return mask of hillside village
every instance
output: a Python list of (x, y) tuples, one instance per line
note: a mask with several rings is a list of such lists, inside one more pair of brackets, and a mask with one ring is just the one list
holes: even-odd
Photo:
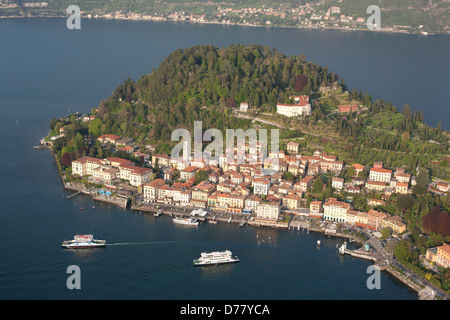
[[(89, 182), (99, 184), (112, 191), (117, 190), (119, 184), (126, 180), (131, 187), (135, 187), (135, 193), (142, 203), (157, 203), (188, 207), (202, 208), (213, 211), (253, 215), (262, 222), (276, 225), (282, 214), (303, 215), (325, 220), (341, 222), (377, 230), (387, 227), (396, 233), (405, 232), (406, 226), (399, 216), (394, 216), (372, 208), (366, 212), (355, 210), (351, 204), (351, 200), (343, 199), (343, 194), (367, 194), (367, 203), (374, 208), (383, 206), (390, 198), (392, 194), (405, 194), (412, 193), (412, 188), (416, 183), (416, 178), (400, 167), (393, 170), (384, 168), (382, 162), (377, 162), (365, 173), (365, 164), (356, 164), (346, 165), (336, 157), (318, 150), (311, 156), (301, 154), (298, 142), (287, 142), (286, 151), (280, 150), (277, 154), (270, 152), (264, 163), (250, 164), (227, 163), (224, 155), (218, 162), (205, 159), (173, 159), (167, 154), (151, 154), (154, 149), (153, 145), (146, 145), (146, 151), (135, 150), (133, 140), (105, 133), (96, 139), (104, 145), (141, 157), (145, 161), (146, 167), (136, 166), (131, 160), (114, 157), (102, 159), (86, 156), (72, 161), (72, 175), (80, 177), (89, 177)], [(332, 196), (322, 201), (311, 199), (314, 184), (322, 174), (331, 174)], [(440, 182), (435, 184), (432, 191), (446, 193), (448, 189), (448, 184)], [(343, 172), (351, 169), (354, 173), (350, 180), (345, 182)], [(277, 170), (277, 174), (265, 175), (263, 169)], [(274, 158), (278, 159), (276, 168), (270, 166)], [(322, 192), (326, 187), (325, 183), (318, 191)], [(246, 149), (247, 161), (249, 152), (247, 144)]]
[[(145, 166), (136, 166), (131, 160), (115, 157), (109, 157), (102, 159), (85, 156), (72, 161), (72, 173), (75, 178), (88, 178), (89, 183), (99, 186), (97, 193), (117, 197), (134, 198), (134, 208), (144, 209), (149, 206), (162, 205), (194, 210), (200, 209), (212, 216), (220, 213), (247, 219), (257, 225), (287, 228), (293, 217), (310, 218), (318, 221), (333, 222), (379, 232), (388, 228), (393, 235), (400, 235), (407, 230), (407, 226), (401, 217), (380, 210), (393, 194), (411, 194), (417, 179), (400, 167), (392, 170), (383, 167), (383, 162), (376, 162), (366, 173), (367, 167), (362, 164), (346, 165), (335, 156), (318, 150), (311, 156), (302, 154), (298, 143), (290, 141), (286, 146), (286, 150), (281, 150), (277, 153), (269, 152), (264, 163), (248, 164), (249, 146), (245, 147), (247, 163), (237, 164), (237, 156), (234, 163), (227, 163), (225, 155), (218, 160), (210, 161), (206, 159), (180, 158), (173, 159), (167, 154), (150, 154), (155, 150), (153, 145), (145, 145), (147, 153), (136, 149), (132, 139), (110, 134), (104, 134), (97, 138), (102, 145), (135, 155), (144, 160)], [(427, 250), (427, 259), (445, 267), (450, 267), (448, 256), (449, 246), (445, 245)], [(352, 205), (351, 194), (364, 194), (370, 207), (368, 211), (357, 210)], [(323, 200), (318, 200), (318, 193), (322, 193), (327, 187), (319, 177), (328, 174), (331, 178), (331, 196)], [(448, 183), (438, 182), (429, 187), (429, 192), (448, 193)], [(354, 172), (349, 182), (345, 181), (343, 173), (349, 171)], [(264, 169), (270, 169), (278, 171), (272, 175), (266, 175)], [(273, 161), (277, 167), (271, 166)]]
[[(245, 153), (245, 162), (237, 162), (238, 146), (234, 147), (234, 161), (229, 162), (225, 155), (213, 160), (194, 158), (192, 153), (184, 149), (185, 156), (173, 158), (155, 145), (110, 133), (102, 134), (95, 138), (88, 135), (80, 135), (84, 127), (96, 119), (95, 113), (85, 115), (77, 114), (52, 122), (55, 126), (50, 135), (40, 142), (52, 148), (66, 138), (66, 133), (73, 138), (70, 143), (84, 143), (90, 148), (77, 158), (73, 158), (70, 149), (62, 150), (60, 156), (55, 154), (63, 181), (67, 189), (90, 194), (95, 200), (104, 201), (146, 212), (165, 211), (195, 217), (199, 213), (206, 220), (232, 221), (252, 225), (287, 229), (304, 227), (334, 235), (348, 237), (364, 243), (368, 240), (376, 247), (380, 240), (388, 238), (401, 245), (405, 235), (415, 232), (415, 227), (409, 226), (402, 213), (395, 208), (401, 196), (414, 197), (417, 185), (422, 183), (418, 167), (415, 175), (407, 171), (404, 166), (388, 168), (381, 160), (369, 164), (348, 162), (318, 148), (311, 153), (311, 147), (303, 149), (304, 144), (292, 140), (282, 144), (277, 152), (268, 151), (257, 163), (250, 161), (251, 155), (262, 154), (268, 149), (260, 143), (240, 145)], [(441, 240), (434, 245), (426, 246), (420, 258), (420, 264), (433, 271), (439, 282), (440, 272), (438, 268), (448, 268), (450, 264), (449, 254), (450, 246)], [(290, 96), (291, 103), (277, 103), (276, 112), (282, 116), (296, 118), (310, 114), (311, 106), (307, 96)], [(425, 188), (424, 192), (442, 196), (448, 195), (448, 182), (434, 179)], [(338, 105), (335, 111), (344, 114), (362, 110), (360, 105)], [(377, 259), (383, 261), (393, 254), (393, 249), (377, 247)], [(243, 115), (249, 111), (249, 104), (244, 102), (238, 108)], [(390, 269), (405, 268), (396, 263)], [(422, 290), (415, 279), (414, 289)], [(97, 149), (95, 156), (91, 156), (92, 149)], [(416, 268), (414, 272), (423, 272)]]

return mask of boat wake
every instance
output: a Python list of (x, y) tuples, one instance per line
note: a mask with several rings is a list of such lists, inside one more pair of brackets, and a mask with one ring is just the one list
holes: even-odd
[(176, 243), (176, 241), (152, 241), (150, 242), (131, 242), (115, 243), (111, 243), (106, 245), (109, 246), (122, 246), (139, 245), (150, 245), (161, 244), (165, 244)]

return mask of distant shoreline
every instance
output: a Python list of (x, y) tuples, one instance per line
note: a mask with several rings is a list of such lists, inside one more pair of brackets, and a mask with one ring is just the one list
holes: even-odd
[[(401, 34), (410, 35), (428, 36), (433, 35), (450, 35), (450, 32), (429, 32), (423, 33), (409, 32), (405, 30), (392, 30), (391, 27), (372, 30), (365, 28), (356, 28), (334, 27), (301, 27), (277, 25), (259, 25), (251, 24), (227, 23), (208, 21), (188, 21), (166, 20), (162, 20), (142, 18), (122, 18), (98, 16), (99, 17), (92, 17), (82, 16), (81, 19), (96, 20), (112, 20), (121, 21), (144, 22), (157, 22), (168, 23), (166, 22), (175, 23), (198, 24), (209, 24), (227, 26), (252, 27), (271, 29), (272, 28), (292, 29), (307, 30), (323, 30), (327, 31), (329, 30), (347, 32), (353, 32), (357, 31), (381, 33)], [(40, 16), (0, 16), (0, 20), (15, 19), (31, 19), (54, 18), (68, 18), (64, 15), (44, 15)]]

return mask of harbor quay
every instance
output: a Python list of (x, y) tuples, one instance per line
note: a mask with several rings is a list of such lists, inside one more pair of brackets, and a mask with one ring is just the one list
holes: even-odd
[[(166, 215), (182, 217), (186, 218), (191, 216), (192, 211), (200, 209), (198, 207), (190, 206), (181, 206), (173, 205), (165, 203), (147, 203), (136, 201), (131, 206), (131, 210), (135, 211), (139, 211), (145, 213), (155, 214), (159, 212)], [(194, 217), (200, 221), (206, 221), (206, 222), (214, 220), (223, 222), (245, 224), (251, 219), (252, 215), (244, 213), (239, 214), (237, 213), (222, 212), (211, 210), (204, 217), (198, 216)]]

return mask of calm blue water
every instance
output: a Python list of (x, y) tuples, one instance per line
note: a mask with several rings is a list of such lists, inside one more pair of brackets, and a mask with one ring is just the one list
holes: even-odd
[[(69, 110), (87, 112), (98, 105), (100, 100), (109, 96), (115, 87), (128, 77), (135, 79), (157, 67), (167, 55), (177, 48), (200, 44), (223, 46), (233, 43), (257, 43), (274, 47), (287, 54), (305, 54), (308, 60), (325, 65), (342, 76), (351, 89), (354, 84), (376, 97), (390, 100), (397, 105), (408, 104), (425, 110), (425, 119), (432, 125), (440, 118), (446, 126), (448, 117), (444, 117), (450, 96), (448, 91), (449, 37), (437, 36), (427, 37), (356, 32), (316, 31), (230, 27), (147, 22), (82, 21), (82, 30), (67, 30), (63, 19), (32, 19), (28, 20), (4, 20), (0, 22), (0, 131), (2, 151), (0, 155), (0, 197), (2, 207), (0, 217), (0, 299), (320, 299), (416, 299), (416, 294), (386, 274), (382, 273), (381, 290), (369, 290), (366, 286), (368, 262), (350, 257), (339, 257), (335, 245), (343, 241), (318, 234), (260, 228), (246, 228), (225, 224), (205, 224), (193, 229), (175, 225), (166, 217), (154, 218), (92, 201), (82, 195), (67, 201), (51, 155), (48, 151), (31, 149), (48, 132), (49, 119), (67, 114)], [(202, 251), (229, 249), (242, 258), (239, 264), (204, 269), (192, 267), (192, 262)], [(60, 249), (61, 241), (72, 238), (76, 233), (92, 233), (114, 245), (99, 250), (74, 252)], [(81, 268), (81, 290), (66, 289), (67, 267), (74, 264)], [(316, 248), (316, 239), (322, 239), (321, 249)]]

